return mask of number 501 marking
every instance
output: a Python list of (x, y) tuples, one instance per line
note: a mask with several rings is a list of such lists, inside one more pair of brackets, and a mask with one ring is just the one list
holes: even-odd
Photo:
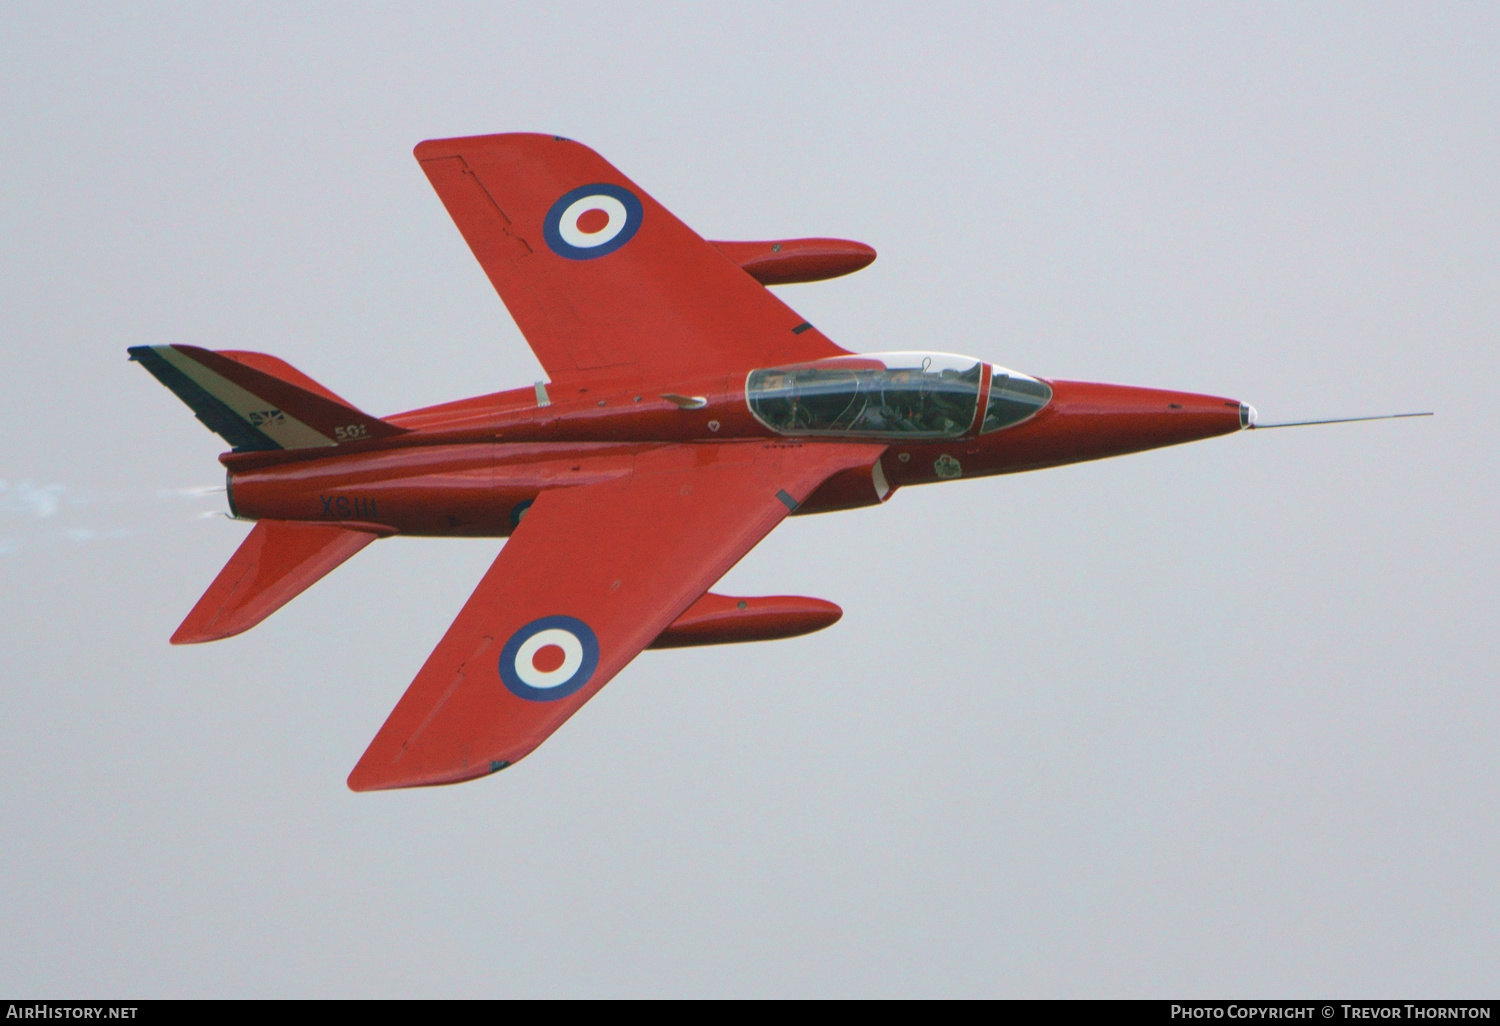
[(367, 437), (368, 433), (367, 425), (361, 424), (357, 424), (335, 428), (336, 440), (340, 442)]

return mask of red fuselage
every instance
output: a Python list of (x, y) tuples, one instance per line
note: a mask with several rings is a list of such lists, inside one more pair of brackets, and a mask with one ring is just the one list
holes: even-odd
[[(378, 525), (383, 533), (429, 536), (509, 536), (530, 503), (545, 489), (603, 481), (630, 474), (637, 453), (665, 443), (776, 439), (789, 446), (816, 445), (832, 438), (781, 436), (751, 416), (742, 381), (722, 378), (680, 385), (674, 394), (706, 398), (701, 408), (685, 409), (654, 394), (577, 389), (573, 394), (553, 394), (545, 406), (531, 387), (486, 395), (385, 418), (408, 432), (391, 438), (340, 446), (335, 455), (323, 449), (225, 454), (231, 510), (241, 518)], [(954, 439), (890, 441), (876, 468), (847, 471), (828, 480), (796, 510), (801, 514), (880, 504), (899, 487), (1038, 469), (1114, 456), (1236, 432), (1247, 424), (1243, 404), (1223, 397), (1096, 383), (1049, 381), (1053, 397), (1031, 419), (1002, 430), (980, 435), (976, 428)]]

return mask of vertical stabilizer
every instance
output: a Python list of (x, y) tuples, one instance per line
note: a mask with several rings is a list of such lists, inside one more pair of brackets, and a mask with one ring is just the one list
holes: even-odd
[(132, 346), (128, 354), (193, 410), (198, 419), (238, 451), (317, 448), (402, 434), (404, 430), (358, 410), (276, 358), (254, 353), (218, 353), (189, 345)]

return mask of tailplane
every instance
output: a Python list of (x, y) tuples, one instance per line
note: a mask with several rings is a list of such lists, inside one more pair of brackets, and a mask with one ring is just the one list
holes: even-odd
[(389, 437), (405, 430), (364, 413), (275, 357), (249, 352), (215, 352), (187, 345), (133, 346), (128, 354), (191, 408), (199, 420), (239, 451), (303, 449)]
[(173, 645), (192, 644), (221, 639), (247, 631), (275, 612), (381, 535), (373, 524), (366, 530), (331, 524), (263, 520), (258, 522), (171, 638)]

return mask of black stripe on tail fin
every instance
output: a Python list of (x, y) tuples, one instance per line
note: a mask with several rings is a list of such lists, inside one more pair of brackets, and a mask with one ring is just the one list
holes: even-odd
[(274, 450), (283, 448), (242, 419), (224, 403), (216, 398), (156, 352), (154, 347), (141, 346), (128, 348), (130, 359), (141, 364), (147, 371), (185, 403), (208, 429), (223, 438), (236, 452)]
[(405, 430), (362, 412), (285, 363), (259, 354), (225, 354), (190, 346), (130, 347), (129, 354), (192, 409), (198, 418), (239, 452), (319, 448), (404, 434)]

